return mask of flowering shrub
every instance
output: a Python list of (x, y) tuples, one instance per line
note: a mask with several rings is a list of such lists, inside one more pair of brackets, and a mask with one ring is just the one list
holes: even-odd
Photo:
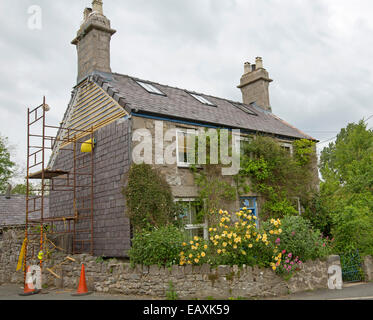
[[(204, 244), (204, 248), (200, 244), (196, 246), (196, 242), (192, 241), (188, 244), (184, 245), (185, 249), (181, 254), (180, 264), (200, 264), (204, 262), (208, 262), (212, 264), (231, 265), (254, 265), (259, 263), (268, 266), (274, 249), (276, 249), (276, 244), (270, 242), (269, 235), (274, 234), (279, 235), (282, 231), (280, 227), (281, 223), (280, 220), (276, 220), (276, 225), (268, 232), (260, 232), (256, 226), (256, 218), (248, 208), (244, 208), (240, 211), (235, 213), (235, 219), (226, 211), (220, 210), (218, 214), (219, 216), (219, 221), (218, 225), (209, 229), (210, 235), (210, 245)], [(207, 257), (207, 252), (203, 251), (209, 247), (208, 253), (211, 257)], [(195, 239), (195, 241), (199, 241), (201, 239)]]
[(179, 260), (179, 265), (201, 265), (205, 263), (213, 265), (244, 265), (270, 267), (275, 271), (285, 277), (291, 277), (305, 260), (325, 256), (330, 253), (332, 240), (322, 237), (319, 231), (314, 231), (302, 217), (287, 217), (282, 220), (273, 218), (263, 223), (262, 228), (258, 230), (256, 218), (249, 209), (244, 208), (232, 215), (227, 211), (219, 210), (218, 215), (218, 223), (209, 229), (209, 242), (197, 236), (191, 240), (180, 245)]
[(303, 262), (300, 260), (298, 256), (292, 255), (294, 254), (283, 249), (281, 253), (282, 255), (282, 262), (281, 266), (277, 270), (277, 272), (283, 275), (287, 278), (290, 278), (295, 272), (300, 270), (300, 266)]
[(180, 261), (179, 263), (181, 266), (186, 264), (193, 265), (201, 265), (209, 262), (208, 247), (207, 243), (202, 239), (196, 236), (188, 243), (183, 241), (182, 245), (182, 250), (179, 255), (180, 255)]
[[(314, 259), (324, 256), (330, 253), (330, 242), (325, 239), (321, 238), (321, 233), (317, 230), (313, 230), (309, 222), (305, 219), (299, 216), (288, 216), (282, 219), (282, 231), (281, 236), (273, 235), (276, 239), (274, 240), (281, 251), (286, 250), (287, 252), (299, 257), (303, 261)], [(274, 219), (273, 219), (262, 224), (263, 230), (271, 230)]]
[(331, 254), (335, 248), (335, 243), (334, 238), (329, 239), (331, 238), (328, 236), (324, 237), (322, 233), (320, 235), (319, 241), (315, 242), (317, 243), (315, 244), (318, 250), (317, 256), (319, 257), (323, 257), (327, 256)]

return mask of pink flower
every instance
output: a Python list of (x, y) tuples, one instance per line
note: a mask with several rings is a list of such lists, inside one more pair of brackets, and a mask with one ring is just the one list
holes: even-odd
[(288, 259), (284, 262), (289, 263), (289, 259)]
[(291, 234), (293, 237), (295, 235), (295, 231), (294, 230)]
[(327, 246), (325, 245), (327, 244), (323, 243), (323, 247)]
[(291, 265), (295, 265), (294, 264), (293, 260), (292, 262), (290, 262)]
[(286, 252), (286, 250), (284, 250), (283, 249), (282, 254), (285, 254)]
[(276, 241), (276, 243), (279, 243), (281, 241), (280, 238), (277, 238)]
[(290, 259), (292, 257), (292, 253), (289, 253), (288, 256)]

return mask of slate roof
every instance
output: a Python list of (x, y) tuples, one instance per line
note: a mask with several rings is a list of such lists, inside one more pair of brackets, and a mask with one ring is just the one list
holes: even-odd
[[(25, 217), (26, 195), (11, 195), (11, 199), (7, 199), (4, 195), (0, 195), (0, 227), (19, 226), (25, 224)], [(44, 197), (44, 216), (47, 217), (49, 210), (49, 199)]]
[[(315, 140), (315, 139), (289, 124), (275, 115), (255, 105), (246, 105), (242, 103), (169, 86), (125, 75), (114, 73), (105, 73), (95, 71), (90, 78), (100, 86), (122, 106), (130, 113), (170, 118), (178, 120), (182, 120), (221, 127), (230, 128), (235, 128), (251, 132), (270, 133), (281, 137), (293, 139), (306, 139)], [(154, 94), (150, 93), (140, 86), (136, 81), (141, 81), (152, 85), (164, 93), (165, 95)], [(187, 92), (198, 94), (206, 98), (217, 106), (207, 105), (200, 102)], [(246, 108), (250, 112), (244, 112)]]

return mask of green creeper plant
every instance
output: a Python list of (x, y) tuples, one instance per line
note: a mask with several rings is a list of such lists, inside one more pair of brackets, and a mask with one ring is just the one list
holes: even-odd
[(133, 164), (129, 170), (128, 179), (128, 184), (124, 188), (123, 192), (125, 196), (128, 210), (126, 210), (135, 231), (149, 230), (155, 228), (167, 225), (175, 221), (175, 216), (178, 211), (169, 185), (160, 172), (147, 164)]

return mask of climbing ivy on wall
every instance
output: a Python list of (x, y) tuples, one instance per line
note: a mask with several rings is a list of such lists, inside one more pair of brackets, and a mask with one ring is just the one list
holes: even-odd
[(133, 164), (130, 169), (128, 175), (128, 184), (122, 189), (126, 199), (127, 209), (127, 214), (135, 231), (140, 231), (149, 230), (174, 223), (178, 209), (174, 201), (170, 186), (160, 172), (147, 164)]
[[(212, 163), (211, 147), (212, 139), (207, 134), (205, 143), (206, 151), (206, 159), (205, 164), (192, 165), (191, 169), (194, 175), (194, 180), (199, 190), (199, 194), (198, 201), (201, 205), (201, 210), (198, 214), (199, 222), (204, 222), (206, 216), (211, 221), (215, 216), (210, 214), (218, 211), (220, 208), (225, 207), (225, 203), (237, 199), (237, 188), (235, 184), (232, 184), (232, 178), (222, 176), (222, 168), (225, 166), (221, 163), (220, 148), (219, 148), (217, 156), (218, 163)], [(220, 145), (221, 132), (218, 128), (217, 133), (217, 140), (219, 147)], [(228, 156), (232, 156), (231, 144), (228, 151)], [(198, 135), (196, 138), (196, 146), (199, 144)], [(228, 141), (231, 141), (231, 133), (228, 136)], [(196, 159), (198, 159), (199, 155), (197, 150), (196, 155)], [(197, 161), (199, 164), (201, 161)]]
[(239, 174), (242, 177), (248, 177), (252, 184), (252, 191), (260, 194), (265, 200), (262, 209), (262, 219), (282, 217), (287, 214), (297, 214), (298, 212), (294, 206), (294, 197), (299, 197), (301, 201), (307, 199), (311, 195), (313, 188), (313, 181), (315, 181), (315, 170), (312, 170), (312, 165), (315, 158), (315, 149), (314, 142), (307, 140), (298, 140), (293, 142), (293, 154), (290, 154), (289, 150), (284, 149), (274, 138), (266, 136), (261, 136), (257, 135), (246, 147), (241, 157), (241, 170)]
[[(208, 151), (206, 165), (192, 166), (196, 184), (199, 188), (199, 201), (205, 204), (202, 216), (224, 207), (224, 202), (236, 200), (241, 194), (245, 194), (250, 191), (260, 194), (264, 201), (261, 211), (261, 218), (265, 219), (273, 217), (278, 218), (288, 214), (292, 215), (299, 214), (294, 205), (295, 197), (300, 198), (301, 202), (306, 202), (313, 192), (316, 172), (312, 167), (316, 159), (314, 142), (305, 139), (293, 141), (293, 154), (281, 147), (280, 143), (273, 137), (256, 135), (243, 149), (240, 157), (241, 169), (239, 173), (231, 179), (222, 177), (221, 172), (222, 164), (211, 164)], [(209, 149), (209, 139), (207, 139), (207, 152)], [(230, 135), (228, 141), (232, 141)], [(233, 150), (229, 150), (230, 156)]]

